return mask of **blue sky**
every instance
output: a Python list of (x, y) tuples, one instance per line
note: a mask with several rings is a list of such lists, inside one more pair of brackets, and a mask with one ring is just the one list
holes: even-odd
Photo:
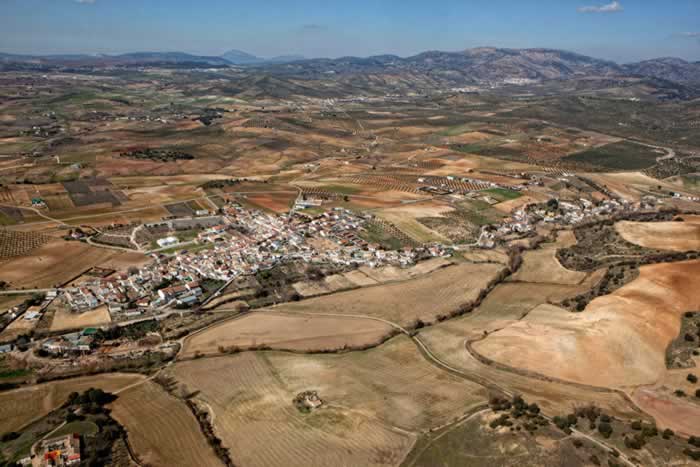
[(623, 62), (662, 56), (674, 56), (700, 61), (700, 0), (494, 0), (480, 1), (458, 0), (263, 0), (253, 1), (217, 0), (0, 0), (0, 51), (16, 53), (117, 53), (133, 51), (176, 50), (199, 54), (217, 55), (234, 48), (263, 56), (300, 54), (311, 57), (393, 53), (404, 56), (427, 50), (457, 50), (479, 46), (560, 48)]

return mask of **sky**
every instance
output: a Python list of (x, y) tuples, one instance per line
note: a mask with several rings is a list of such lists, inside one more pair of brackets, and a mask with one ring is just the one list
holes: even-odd
[(429, 50), (455, 51), (480, 46), (523, 48), (543, 47), (569, 50), (622, 63), (664, 56), (673, 56), (695, 61), (700, 60), (700, 0), (388, 0), (62, 0), (0, 0), (0, 52), (34, 54), (91, 53), (121, 53), (139, 51), (178, 51), (206, 55), (219, 55), (232, 48), (265, 57), (293, 54), (314, 57), (364, 56), (389, 53), (406, 56)]

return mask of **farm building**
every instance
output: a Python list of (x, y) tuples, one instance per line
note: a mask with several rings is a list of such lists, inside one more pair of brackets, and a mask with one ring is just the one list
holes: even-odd
[(161, 247), (165, 247), (174, 245), (178, 243), (178, 239), (174, 236), (170, 236), (157, 240), (157, 244)]

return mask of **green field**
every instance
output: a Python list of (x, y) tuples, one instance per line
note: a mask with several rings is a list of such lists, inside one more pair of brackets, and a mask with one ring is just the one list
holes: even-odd
[(361, 237), (368, 242), (372, 243), (376, 243), (382, 246), (383, 248), (391, 250), (399, 250), (406, 246), (401, 240), (391, 235), (380, 227), (378, 224), (370, 223), (365, 228), (365, 230), (361, 233)]
[(358, 188), (349, 186), (341, 185), (325, 185), (320, 187), (320, 189), (345, 195), (350, 195), (358, 193), (361, 190)]
[(587, 150), (567, 156), (562, 160), (572, 162), (585, 163), (608, 169), (623, 170), (640, 170), (653, 166), (656, 162), (656, 158), (662, 155), (652, 148), (629, 142), (623, 141)]
[(485, 190), (482, 192), (488, 194), (492, 197), (500, 202), (515, 199), (520, 197), (523, 195), (519, 192), (507, 189), (499, 188), (493, 188), (491, 189)]

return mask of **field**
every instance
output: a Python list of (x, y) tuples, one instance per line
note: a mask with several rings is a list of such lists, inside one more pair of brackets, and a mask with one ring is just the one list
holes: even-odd
[(648, 248), (675, 251), (681, 251), (700, 250), (700, 220), (693, 220), (684, 222), (630, 222), (626, 221), (618, 222), (615, 226), (616, 231), (628, 242)]
[(678, 334), (682, 312), (697, 309), (700, 305), (696, 291), (700, 284), (700, 261), (643, 266), (639, 277), (611, 294), (594, 299), (582, 313), (572, 313), (552, 305), (539, 305), (522, 320), (492, 334), (475, 345), (476, 350), (497, 361), (554, 377), (603, 387), (625, 387), (653, 383), (666, 373), (665, 354), (667, 346)]
[(273, 311), (255, 313), (214, 326), (187, 339), (181, 355), (186, 358), (198, 354), (217, 354), (219, 347), (229, 348), (234, 347), (243, 349), (262, 345), (276, 349), (303, 351), (337, 350), (377, 345), (392, 332), (392, 327), (378, 321), (354, 318), (294, 315), (281, 314)]
[(657, 158), (664, 153), (649, 147), (629, 142), (622, 141), (591, 149), (567, 156), (564, 160), (589, 164), (607, 169), (620, 170), (638, 170), (650, 167), (654, 165)]
[(16, 257), (20, 257), (28, 254), (40, 247), (52, 239), (44, 234), (29, 232), (19, 232), (4, 230), (0, 230), (0, 261)]
[(75, 313), (65, 308), (58, 309), (54, 315), (50, 330), (53, 332), (66, 330), (81, 329), (87, 327), (92, 327), (105, 325), (111, 323), (111, 318), (106, 306), (102, 306), (92, 310), (82, 313)]
[(563, 267), (559, 262), (556, 256), (556, 251), (562, 245), (559, 243), (552, 245), (545, 245), (540, 249), (528, 251), (523, 254), (523, 264), (516, 273), (510, 278), (514, 281), (522, 282), (545, 283), (549, 283), (567, 285), (576, 285), (581, 283), (586, 277), (585, 273), (570, 270)]
[(296, 291), (304, 298), (350, 289), (390, 282), (401, 281), (416, 278), (452, 264), (447, 258), (433, 258), (409, 267), (403, 268), (392, 266), (386, 266), (375, 268), (364, 266), (349, 272), (328, 276), (320, 281), (306, 281), (292, 284)]
[(54, 240), (33, 251), (31, 255), (12, 259), (0, 263), (0, 279), (10, 283), (15, 287), (38, 288), (52, 287), (70, 281), (95, 266), (101, 265), (112, 258), (121, 255), (121, 252), (90, 246), (77, 242), (68, 242), (60, 240)]
[(147, 465), (181, 465), (220, 466), (221, 462), (218, 458), (202, 433), (197, 420), (183, 401), (177, 399), (155, 383), (148, 382), (120, 393), (118, 398), (112, 405), (112, 415), (127, 431), (129, 440), (139, 461)]
[[(201, 391), (198, 397), (210, 405), (215, 412), (215, 426), (237, 465), (248, 466), (281, 465), (394, 465), (403, 459), (415, 438), (414, 431), (442, 424), (466, 411), (471, 406), (485, 400), (484, 390), (432, 367), (421, 358), (415, 346), (406, 337), (398, 337), (375, 349), (338, 355), (299, 355), (270, 352), (245, 354), (195, 360), (176, 364), (174, 374), (188, 389)], [(307, 414), (300, 413), (291, 403), (295, 395), (304, 390), (316, 390), (325, 405)]]
[(277, 306), (272, 309), (282, 311), (315, 314), (354, 315), (374, 317), (407, 326), (419, 319), (425, 322), (435, 321), (440, 315), (446, 315), (464, 305), (477, 299), (481, 291), (487, 287), (504, 270), (503, 266), (495, 264), (473, 264), (465, 263), (441, 269), (427, 276), (396, 283), (373, 286)]
[(115, 391), (128, 386), (144, 379), (141, 375), (115, 373), (114, 374), (90, 376), (46, 383), (0, 393), (0, 434), (19, 429), (31, 421), (47, 414), (52, 410), (64, 403), (71, 392), (82, 392), (92, 387), (99, 388), (109, 392)]

